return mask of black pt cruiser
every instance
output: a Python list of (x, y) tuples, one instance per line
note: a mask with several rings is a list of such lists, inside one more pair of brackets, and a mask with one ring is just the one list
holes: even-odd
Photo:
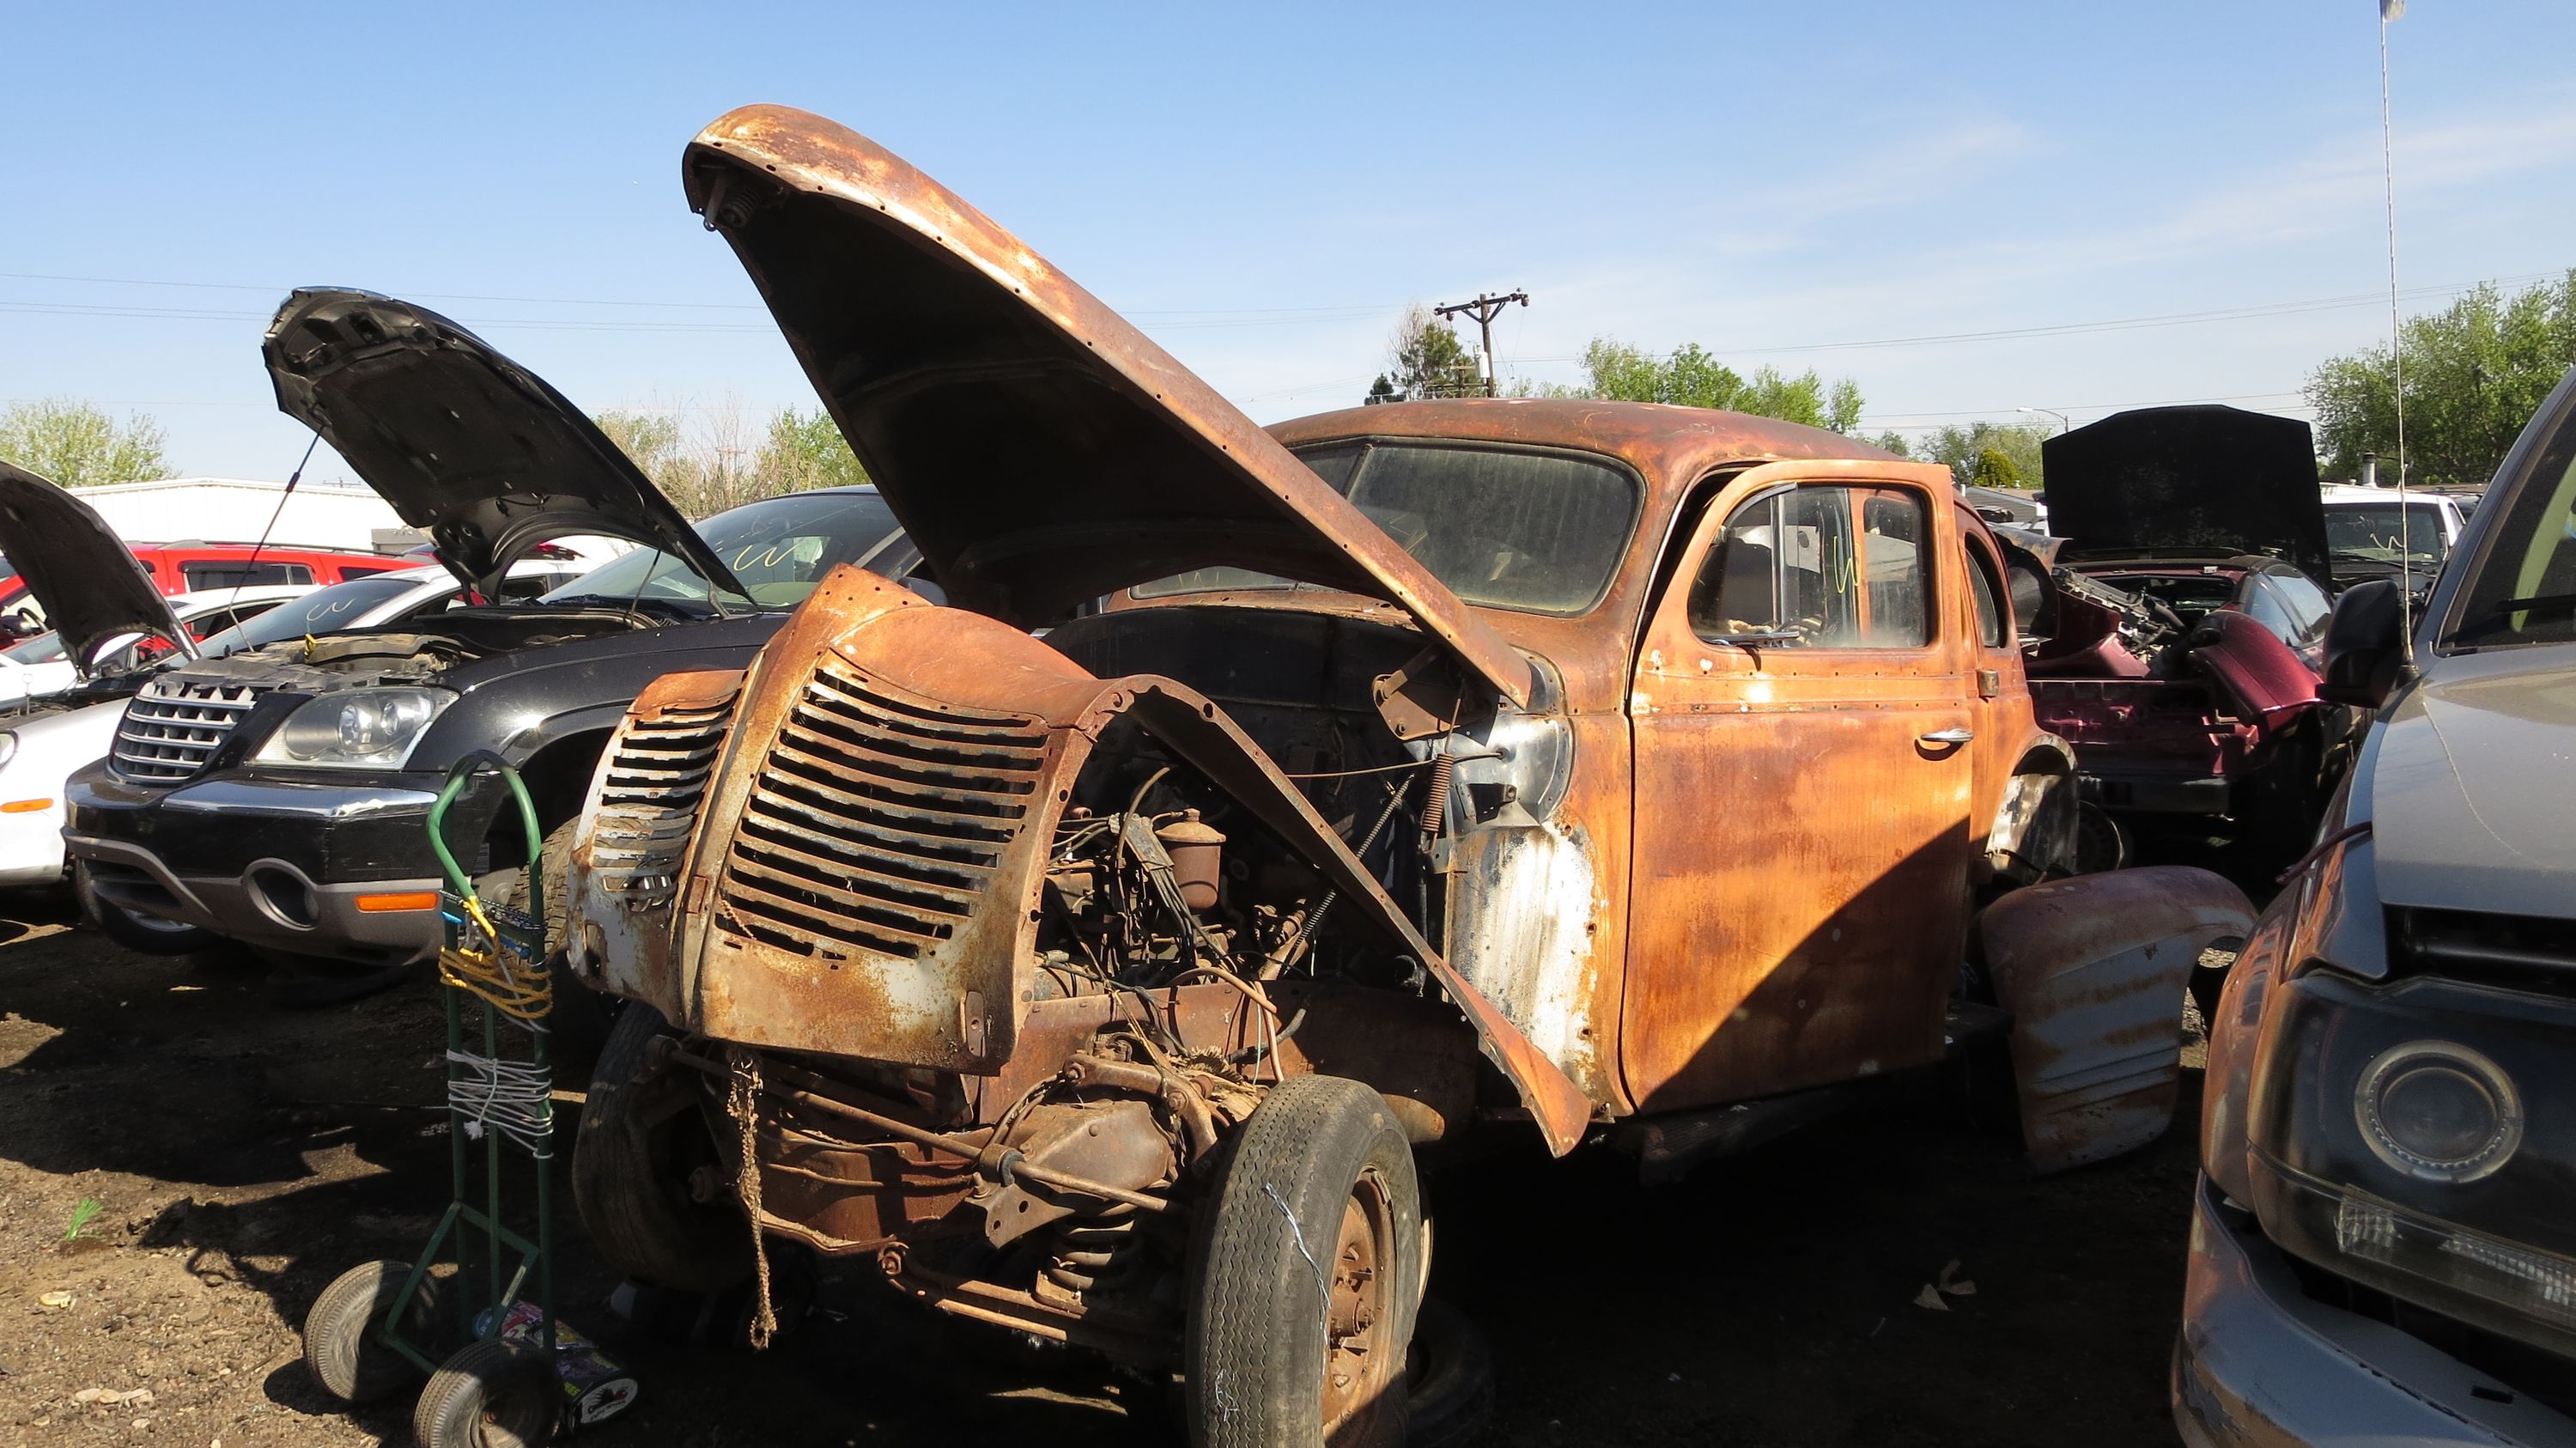
[[(824, 489), (750, 503), (691, 526), (610, 439), (558, 392), (455, 323), (426, 310), (367, 292), (313, 289), (289, 297), (262, 344), (282, 410), (313, 428), (412, 525), (430, 532), (440, 559), (476, 597), (501, 600), (510, 564), (555, 537), (608, 534), (644, 545), (531, 602), (439, 607), (388, 625), (288, 640), (211, 661), (176, 661), (132, 699), (110, 756), (71, 777), (65, 837), (87, 909), (119, 941), (175, 954), (230, 938), (304, 978), (306, 995), (326, 997), (389, 977), (435, 953), (440, 928), (424, 817), (449, 766), (476, 750), (493, 749), (521, 769), (549, 832), (573, 817), (609, 731), (645, 684), (671, 670), (741, 667), (830, 568), (849, 562), (901, 580), (920, 560), (873, 488)], [(516, 825), (494, 827), (495, 790), (450, 814), (451, 839), (482, 842), (471, 869), (516, 872), (526, 864)]]

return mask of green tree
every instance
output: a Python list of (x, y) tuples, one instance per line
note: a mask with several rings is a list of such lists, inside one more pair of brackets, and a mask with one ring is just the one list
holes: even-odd
[[(1978, 422), (1964, 429), (1954, 425), (1945, 427), (1924, 443), (1919, 456), (1948, 466), (1958, 483), (2034, 489), (2043, 485), (2044, 475), (2041, 446), (2052, 430), (2044, 427)], [(1984, 483), (1978, 477), (1986, 453), (1999, 454), (2014, 481), (2000, 484)]]
[(1407, 311), (1390, 341), (1391, 371), (1377, 375), (1364, 402), (1371, 404), (1431, 398), (1481, 396), (1485, 390), (1482, 371), (1453, 328), (1418, 303)]
[(809, 414), (786, 408), (774, 417), (753, 468), (777, 492), (797, 492), (816, 488), (859, 485), (869, 481), (866, 472), (828, 412), (819, 407)]
[(1913, 447), (1907, 439), (1894, 431), (1884, 431), (1877, 437), (1869, 440), (1876, 446), (1901, 458), (1912, 458), (1914, 454)]
[[(2489, 479), (2516, 437), (2576, 357), (2576, 269), (2564, 277), (2507, 296), (2481, 285), (2438, 313), (2407, 319), (2402, 325), (2408, 477), (2423, 483), (2478, 483)], [(2377, 453), (2387, 468), (2397, 456), (2395, 396), (2389, 352), (2381, 346), (2327, 359), (2308, 377), (2304, 394), (2316, 413), (2317, 441), (2325, 470), (2331, 477), (2357, 477), (2362, 454)]]
[(1765, 365), (1747, 379), (1696, 343), (1686, 343), (1660, 358), (1610, 337), (1596, 337), (1582, 355), (1587, 380), (1582, 386), (1546, 388), (1543, 395), (1654, 402), (1735, 411), (1847, 432), (1858, 424), (1864, 402), (1856, 383), (1846, 378), (1828, 384), (1813, 369), (1794, 378)]
[(695, 520), (758, 499), (818, 488), (867, 482), (867, 474), (826, 411), (785, 409), (756, 424), (739, 400), (706, 407), (689, 406), (665, 411), (613, 411), (597, 415), (594, 420), (683, 515)]
[(1989, 446), (1979, 451), (1968, 481), (1971, 485), (1991, 489), (2014, 489), (2022, 486), (2019, 471), (2012, 458), (2000, 448)]
[(679, 424), (674, 417), (661, 413), (612, 411), (599, 414), (593, 420), (657, 487), (670, 494), (694, 481), (695, 465), (685, 456)]
[(93, 404), (67, 398), (50, 398), (0, 407), (0, 456), (65, 487), (161, 479), (174, 475), (164, 453), (166, 435), (150, 416), (136, 413), (121, 423)]

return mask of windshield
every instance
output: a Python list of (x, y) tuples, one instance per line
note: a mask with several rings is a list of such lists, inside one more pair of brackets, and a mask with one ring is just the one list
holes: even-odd
[(2503, 511), (2487, 521), (2491, 531), (2460, 594), (2445, 643), (2481, 648), (2530, 644), (2576, 642), (2576, 417), (2570, 417), (2535, 455), (2528, 469), (2493, 496), (2489, 505)]
[(2338, 561), (2439, 564), (2447, 550), (2437, 504), (2406, 504), (2402, 531), (2398, 504), (2330, 505), (2323, 511), (2329, 549)]
[(17, 664), (28, 665), (52, 662), (62, 658), (65, 652), (59, 633), (55, 631), (47, 631), (5, 650), (0, 650), (0, 657)]
[(372, 575), (321, 588), (261, 613), (255, 618), (212, 635), (199, 643), (201, 656), (216, 659), (234, 651), (352, 627), (368, 619), (375, 611), (417, 590), (418, 580)]
[[(1566, 453), (1420, 443), (1353, 443), (1310, 449), (1297, 456), (1467, 604), (1541, 613), (1572, 614), (1590, 608), (1605, 592), (1635, 525), (1642, 493), (1632, 476), (1604, 459)], [(1239, 568), (1213, 566), (1135, 587), (1138, 598), (1220, 590), (1306, 587), (1275, 576)]]
[[(844, 563), (883, 570), (899, 561), (901, 537), (889, 506), (875, 492), (834, 492), (791, 495), (759, 501), (720, 513), (697, 525), (697, 531), (751, 593), (749, 599), (728, 592), (725, 601), (769, 610), (789, 609), (802, 602), (832, 567)], [(678, 606), (691, 613), (710, 612), (710, 586), (676, 555), (639, 548), (613, 560), (540, 599), (543, 604), (654, 603)]]

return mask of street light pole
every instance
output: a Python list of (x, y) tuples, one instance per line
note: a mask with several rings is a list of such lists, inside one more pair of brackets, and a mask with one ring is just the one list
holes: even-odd
[(2067, 413), (2052, 409), (2022, 406), (2014, 409), (2018, 412), (2028, 414), (2040, 414), (2052, 416), (2059, 420), (2061, 435), (2069, 430), (2071, 426)]

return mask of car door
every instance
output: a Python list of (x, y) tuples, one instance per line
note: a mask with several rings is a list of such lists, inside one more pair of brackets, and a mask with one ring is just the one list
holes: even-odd
[(1629, 704), (1634, 754), (1633, 908), (1621, 1051), (1631, 1096), (1649, 1111), (1743, 1098), (1914, 1065), (1938, 1057), (1944, 1004), (1955, 979), (1967, 912), (1974, 658), (1952, 624), (1961, 546), (1940, 470), (1891, 464), (1796, 463), (1755, 468), (1730, 483), (1697, 522), (1647, 619)]

